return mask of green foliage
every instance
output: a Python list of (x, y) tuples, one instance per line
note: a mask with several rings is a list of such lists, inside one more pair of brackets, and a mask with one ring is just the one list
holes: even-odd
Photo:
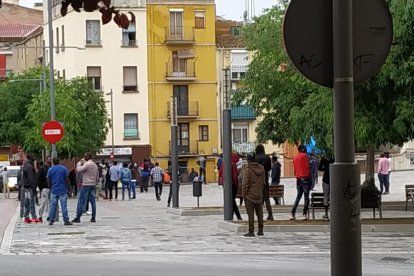
[[(57, 145), (58, 153), (60, 157), (68, 157), (79, 156), (87, 152), (96, 152), (102, 147), (108, 131), (108, 118), (103, 98), (93, 90), (91, 84), (84, 78), (77, 78), (67, 81), (56, 81), (56, 110), (57, 120), (64, 123), (65, 133), (64, 137)], [(29, 106), (26, 118), (29, 123), (34, 126), (28, 132), (25, 138), (24, 144), (24, 150), (32, 152), (38, 152), (45, 148), (48, 144), (43, 139), (41, 135), (41, 129), (42, 123), (50, 119), (50, 94), (47, 92), (34, 97), (32, 104)]]
[[(264, 118), (256, 129), (259, 141), (271, 141), (279, 145), (287, 140), (293, 143), (306, 142), (312, 135), (322, 150), (331, 151), (333, 147), (333, 117), (332, 92), (328, 89), (320, 87), (304, 78), (294, 68), (285, 52), (282, 37), (282, 21), (286, 5), (279, 4), (257, 18), (255, 22), (246, 26), (243, 32), (248, 51), (254, 51), (254, 58), (250, 64), (241, 90), (232, 97), (235, 104), (246, 103), (254, 107), (258, 115)], [(414, 2), (410, 0), (388, 0), (393, 18), (394, 28), (394, 42), (389, 56), (385, 64), (377, 75), (355, 89), (355, 133), (356, 145), (361, 148), (372, 146), (377, 147), (388, 143), (400, 145), (410, 139), (414, 138), (414, 105), (413, 101), (414, 65)], [(285, 70), (281, 70), (281, 65), (286, 65)]]

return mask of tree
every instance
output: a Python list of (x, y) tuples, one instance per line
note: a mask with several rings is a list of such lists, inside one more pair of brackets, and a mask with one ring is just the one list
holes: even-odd
[(41, 68), (34, 68), (26, 71), (21, 76), (12, 75), (8, 77), (7, 81), (0, 84), (0, 146), (15, 144), (22, 145), (25, 138), (25, 134), (31, 127), (30, 123), (25, 118), (27, 113), (27, 109), (31, 102), (33, 96), (40, 93), (39, 81), (31, 81), (34, 79), (41, 79)]
[[(269, 139), (276, 143), (282, 143), (287, 140), (294, 143), (299, 141), (306, 142), (313, 136), (322, 150), (331, 151), (333, 147), (333, 117), (332, 94), (329, 89), (319, 87), (304, 78), (294, 69), (285, 52), (281, 32), (283, 16), (286, 6), (281, 4), (270, 9), (263, 15), (255, 19), (254, 23), (244, 28), (244, 36), (248, 50), (254, 51), (254, 58), (250, 65), (242, 89), (236, 93), (233, 100), (237, 103), (245, 101), (254, 107), (259, 115), (263, 115), (263, 120), (257, 127), (258, 137), (261, 141)], [(414, 106), (412, 97), (414, 78), (414, 58), (413, 54), (414, 44), (414, 3), (410, 0), (388, 0), (393, 18), (394, 26), (394, 42), (387, 60), (378, 75), (361, 85), (355, 87), (355, 133), (356, 145), (360, 148), (369, 149), (368, 160), (368, 176), (373, 174), (374, 160), (373, 156), (374, 150), (381, 145), (390, 144), (396, 144), (400, 145), (414, 137)]]
[[(65, 130), (65, 134), (62, 140), (57, 143), (58, 153), (60, 157), (68, 158), (81, 155), (87, 152), (97, 152), (104, 144), (105, 139), (108, 132), (108, 125), (109, 121), (104, 100), (99, 93), (94, 91), (91, 85), (84, 76), (67, 81), (56, 81), (56, 114), (57, 120), (63, 122)], [(43, 122), (50, 120), (50, 94), (46, 92), (38, 95), (34, 97), (32, 102), (28, 108), (26, 119), (32, 126), (26, 135), (23, 145), (26, 151), (35, 152), (39, 152), (49, 145), (41, 137), (41, 127)]]

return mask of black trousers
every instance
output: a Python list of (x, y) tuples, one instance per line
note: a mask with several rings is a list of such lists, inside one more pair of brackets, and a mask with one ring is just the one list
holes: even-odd
[(146, 193), (148, 191), (148, 187), (149, 177), (147, 176), (143, 176), (142, 178), (141, 176), (140, 183), (140, 190), (141, 194), (145, 189)]
[(239, 211), (236, 201), (236, 197), (238, 190), (238, 186), (234, 185), (232, 185), (232, 190), (233, 206), (233, 213), (236, 215), (237, 219), (242, 219), (242, 218)]
[(114, 187), (115, 189), (115, 199), (119, 198), (118, 197), (118, 181), (110, 181), (109, 190), (109, 199), (112, 199), (113, 197), (113, 193), (112, 191)]
[(155, 195), (157, 199), (161, 197), (162, 192), (163, 184), (162, 182), (154, 182), (155, 194)]

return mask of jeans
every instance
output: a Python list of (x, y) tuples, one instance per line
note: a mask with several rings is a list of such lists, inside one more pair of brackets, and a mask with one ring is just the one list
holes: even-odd
[(296, 212), (296, 210), (301, 199), (303, 194), (304, 194), (304, 202), (303, 215), (307, 215), (309, 203), (310, 183), (310, 179), (306, 179), (302, 178), (301, 179), (297, 179), (297, 196), (292, 209), (291, 213), (294, 215)]
[(162, 191), (162, 187), (163, 183), (161, 182), (154, 182), (155, 193), (156, 199), (159, 199), (161, 197)]
[(86, 207), (87, 200), (88, 198), (90, 202), (92, 207), (92, 218), (95, 219), (96, 217), (96, 203), (95, 196), (96, 191), (95, 186), (88, 186), (82, 185), (80, 191), (80, 193), (77, 206), (77, 213), (76, 217), (79, 218), (83, 215), (82, 214)]
[(41, 192), (41, 196), (40, 201), (41, 201), (39, 211), (39, 217), (42, 218), (44, 212), (46, 212), (46, 214), (49, 210), (50, 200), (50, 189), (46, 188), (43, 188)]
[(200, 167), (199, 172), (199, 179), (203, 179), (205, 185), (206, 183), (207, 185), (206, 178), (206, 171), (205, 167)]
[(68, 212), (67, 207), (67, 203), (68, 197), (67, 193), (63, 193), (65, 194), (51, 194), (51, 206), (49, 214), (50, 222), (52, 222), (53, 224), (56, 215), (56, 211), (58, 203), (59, 200), (60, 202), (61, 207), (62, 211), (62, 214), (64, 222), (68, 222), (69, 220)]
[(258, 220), (258, 230), (259, 232), (263, 232), (263, 213), (262, 204), (260, 203), (255, 203), (247, 199), (245, 199), (245, 204), (248, 217), (249, 228), (248, 229), (249, 233), (253, 233), (254, 231), (254, 214), (256, 211), (256, 215)]
[(378, 176), (380, 184), (380, 189), (381, 193), (383, 193), (384, 187), (385, 185), (385, 192), (388, 193), (389, 193), (389, 175), (387, 174), (382, 174), (378, 173)]
[(130, 198), (131, 200), (131, 198), (130, 181), (128, 180), (121, 180), (122, 186), (122, 200), (124, 200), (125, 196), (125, 190), (127, 190), (129, 200)]
[(132, 199), (135, 199), (136, 197), (136, 180), (132, 180), (130, 183), (130, 187)]
[(35, 208), (35, 200), (33, 190), (30, 188), (24, 188), (24, 196), (25, 202), (24, 206), (25, 206), (24, 214), (24, 218), (27, 219), (29, 218), (29, 210), (33, 220), (37, 218)]

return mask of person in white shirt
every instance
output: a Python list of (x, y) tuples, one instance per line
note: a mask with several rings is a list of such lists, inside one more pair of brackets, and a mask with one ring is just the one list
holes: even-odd
[(9, 180), (8, 179), (8, 174), (6, 166), (3, 171), (0, 175), (2, 177), (3, 183), (3, 189), (4, 197), (6, 198), (10, 198), (10, 189), (8, 185)]

